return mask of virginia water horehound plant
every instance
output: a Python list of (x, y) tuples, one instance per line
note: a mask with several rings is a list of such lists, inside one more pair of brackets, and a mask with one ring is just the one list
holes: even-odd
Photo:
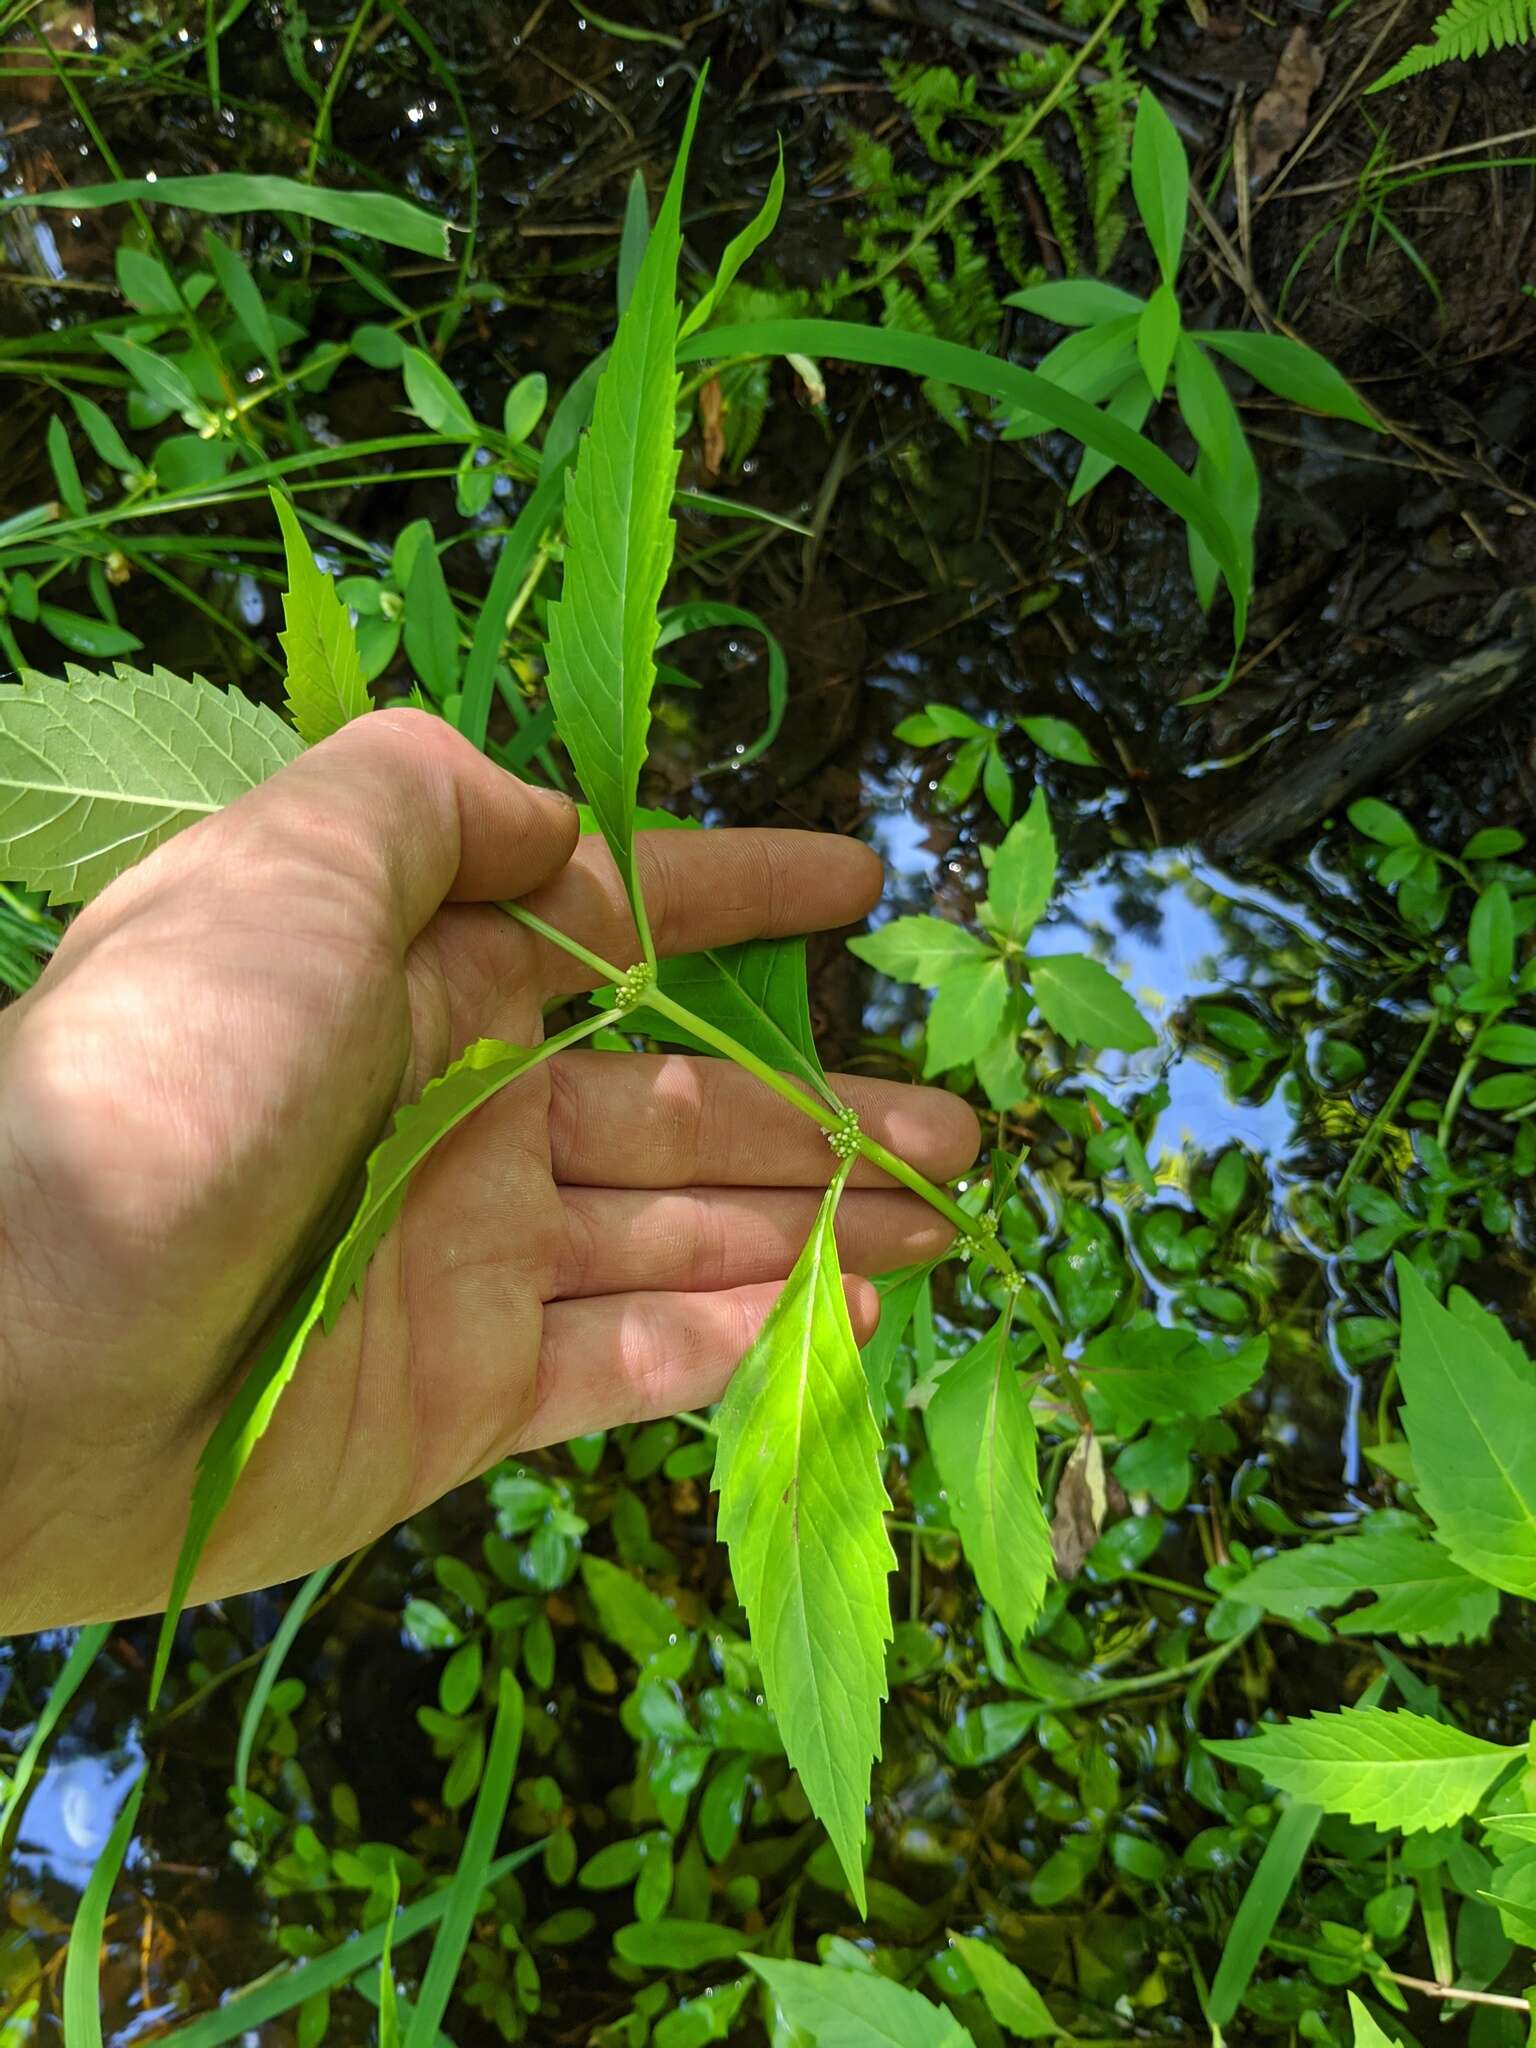
[[(656, 958), (635, 859), (638, 781), (646, 755), (662, 592), (671, 557), (678, 365), (746, 354), (800, 354), (893, 364), (1039, 415), (1136, 473), (1204, 534), (1242, 609), (1249, 578), (1244, 546), (1206, 494), (1132, 430), (1047, 381), (949, 343), (833, 322), (773, 321), (722, 329), (707, 324), (719, 293), (771, 224), (771, 212), (738, 237), (713, 288), (682, 320), (676, 298), (682, 180), (697, 99), (665, 202), (633, 269), (623, 316), (581, 440), (562, 450), (519, 518), (522, 569), (486, 608), (499, 628), (533, 557), (564, 521), (563, 586), (548, 623), (552, 720), (631, 896), (639, 957), (629, 966), (598, 959), (544, 926), (605, 985), (596, 1013), (532, 1049), (480, 1042), (401, 1113), (368, 1162), (366, 1191), (349, 1226), (244, 1384), (205, 1452), (150, 1687), (154, 1707), (199, 1552), (316, 1328), (333, 1324), (405, 1200), (414, 1168), (466, 1115), (560, 1048), (615, 1030), (716, 1052), (744, 1067), (827, 1134), (829, 1187), (819, 1218), (781, 1298), (712, 1421), (721, 1530), (782, 1744), (829, 1836), (854, 1904), (864, 1904), (865, 1813), (892, 1632), (882, 1426), (891, 1349), (928, 1295), (927, 1270), (888, 1282), (882, 1336), (860, 1357), (844, 1305), (831, 1233), (851, 1162), (861, 1156), (912, 1188), (951, 1222), (972, 1295), (992, 1316), (973, 1344), (910, 1390), (978, 1586), (1009, 1643), (1028, 1637), (1048, 1595), (1053, 1565), (1036, 1452), (1036, 1395), (1070, 1419), (1082, 1486), (1103, 1485), (1096, 1435), (1214, 1414), (1257, 1380), (1265, 1349), (1140, 1320), (1093, 1341), (1074, 1365), (1053, 1303), (1019, 1268), (1006, 1220), (1015, 1161), (997, 1153), (989, 1176), (956, 1199), (868, 1138), (826, 1082), (810, 1031), (802, 948), (762, 943), (676, 962)], [(0, 697), (0, 779), (6, 872), (61, 904), (82, 900), (179, 826), (226, 803), (370, 705), (365, 660), (336, 586), (318, 570), (293, 507), (277, 497), (288, 583), (285, 647), (291, 725), (240, 697), (154, 671), (27, 678)], [(991, 855), (979, 934), (937, 918), (897, 918), (854, 947), (893, 978), (938, 991), (926, 1024), (927, 1073), (973, 1072), (999, 1112), (1021, 1095), (1023, 1035), (1134, 1052), (1151, 1044), (1151, 1032), (1118, 980), (1089, 955), (1031, 952), (1031, 937), (1056, 884), (1055, 836), (1039, 795)], [(521, 1731), (521, 1694), (504, 1671), (459, 1877), (440, 1900), (433, 1957), (410, 2033), (430, 2042), (453, 1986), (509, 1795)], [(64, 1991), (71, 2046), (100, 2039), (96, 1957), (102, 1914), (134, 1821), (127, 1808), (84, 1904)], [(849, 1988), (766, 1959), (755, 1964), (788, 2017), (800, 2002), (813, 2036)], [(1001, 1959), (978, 1944), (972, 1970), (988, 1999), (1041, 2023), (1028, 1982), (995, 1981)], [(931, 2002), (903, 1992), (906, 2035), (958, 2045), (971, 2037)], [(1104, 1102), (1093, 1109), (1129, 1170), (1145, 1172), (1133, 1129)], [(158, 766), (124, 771), (119, 739), (134, 724), (159, 742)], [(484, 707), (466, 687), (448, 708), (483, 737)], [(448, 403), (416, 365), (418, 410)], [(408, 610), (422, 555), (402, 570)], [(108, 774), (115, 796), (85, 803)], [(996, 1668), (1018, 1669), (1000, 1639)]]

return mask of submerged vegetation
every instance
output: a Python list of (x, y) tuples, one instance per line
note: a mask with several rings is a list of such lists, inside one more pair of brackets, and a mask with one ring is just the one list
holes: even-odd
[[(1105, 828), (1116, 752), (1132, 793), (1146, 781), (1101, 688), (1025, 712), (970, 687), (974, 657), (877, 697), (876, 837), (917, 806), (944, 859), (838, 955), (767, 940), (670, 960), (655, 945), (637, 851), (649, 830), (712, 823), (830, 712), (832, 683), (790, 712), (834, 496), (856, 447), (838, 379), (936, 429), (890, 436), (886, 520), (910, 576), (949, 574), (927, 519), (944, 462), (996, 489), (1176, 523), (1194, 602), (1164, 573), (1151, 640), (1186, 619), (1187, 706), (1256, 665), (1264, 421), (1376, 452), (1383, 419), (1324, 353), (1273, 327), (1250, 275), (1247, 313), (1210, 312), (1210, 201), (1113, 8), (1062, 9), (1078, 41), (985, 67), (886, 59), (891, 123), (837, 122), (853, 214), (828, 276), (792, 282), (775, 231), (803, 197), (775, 139), (742, 224), (699, 261), (685, 179), (712, 93), (693, 76), (659, 203), (631, 161), (600, 346), (584, 361), (469, 346), (597, 269), (585, 255), (528, 283), (500, 268), (458, 61), (396, 0), (333, 28), (285, 8), (280, 63), (303, 92), (303, 172), (140, 170), (110, 120), (107, 67), (22, 22), (5, 55), (80, 136), (92, 183), (24, 186), (3, 203), (33, 246), (110, 221), (111, 312), (39, 320), (0, 339), (0, 372), (23, 397), (34, 487), (0, 510), (0, 977), (31, 986), (69, 914), (145, 854), (382, 703), (420, 705), (519, 775), (571, 790), (625, 879), (636, 939), (614, 962), (506, 904), (601, 984), (591, 1002), (552, 1008), (541, 1045), (475, 1042), (377, 1137), (359, 1199), (205, 1447), (165, 1620), (16, 1640), (1, 1651), (0, 1836), (11, 1913), (0, 1943), (0, 2048), (119, 2039), (539, 2043), (994, 2048), (1006, 2040), (1406, 2043), (1444, 2021), (1478, 2048), (1526, 2042), (1536, 1921), (1536, 1795), (1524, 1653), (1536, 1583), (1536, 1368), (1529, 1351), (1529, 1181), (1536, 1164), (1536, 878), (1522, 829), (1357, 796), (1303, 869), (1229, 876), (1189, 857)], [(197, 1560), (316, 1331), (342, 1316), (434, 1147), (555, 1051), (679, 1046), (734, 1061), (826, 1135), (826, 1199), (782, 1294), (719, 1406), (503, 1462), (380, 1545), (283, 1591), (184, 1612)], [(823, 1068), (817, 1028), (854, 1064), (945, 1082), (985, 1117), (978, 1167), (940, 1188), (865, 1132)], [(899, 1178), (954, 1228), (944, 1258), (880, 1277), (881, 1325), (860, 1349), (839, 1278), (834, 1221), (856, 1161)], [(343, 81), (370, 55), (454, 108), (460, 152), (370, 184), (334, 134)], [(239, 6), (133, 50), (144, 85), (242, 116)], [(1092, 545), (1071, 566), (1006, 586), (1006, 631), (1058, 633)], [(752, 487), (779, 417), (819, 450), (802, 498)], [(580, 27), (670, 77), (681, 34), (583, 15)], [(822, 991), (867, 967), (851, 1025)], [(1014, 312), (1075, 330), (1034, 349)]]

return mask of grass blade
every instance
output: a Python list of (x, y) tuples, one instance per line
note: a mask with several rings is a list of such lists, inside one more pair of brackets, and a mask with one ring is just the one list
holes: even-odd
[(118, 1816), (81, 1897), (71, 1933), (65, 1965), (63, 1989), (63, 2023), (65, 2048), (102, 2048), (100, 1985), (100, 1955), (108, 1907), (133, 1833), (147, 1779), (147, 1767), (135, 1783)]
[(449, 1888), (448, 1901), (418, 1993), (404, 2048), (433, 2048), (472, 1930), (476, 1907), (487, 1880), (493, 1850), (508, 1808), (524, 1724), (523, 1694), (511, 1671), (500, 1672), (497, 1712), (485, 1768), (456, 1874)]
[(235, 1769), (235, 1787), (242, 1794), (246, 1789), (250, 1762), (262, 1714), (294, 1640), (315, 1601), (323, 1590), (335, 1566), (327, 1565), (318, 1569), (307, 1578), (289, 1606), (266, 1652), (242, 1717), (237, 1746)]
[(434, 258), (446, 259), (450, 254), (447, 222), (410, 202), (383, 194), (343, 191), (313, 186), (284, 176), (220, 173), (117, 180), (0, 200), (0, 214), (19, 205), (81, 211), (129, 202), (160, 202), (201, 214), (226, 215), (254, 212), (288, 213), (354, 232)]
[(1295, 1800), (1280, 1815), (1233, 1920), (1209, 1997), (1206, 2014), (1214, 2027), (1225, 2027), (1232, 2021), (1301, 1868), (1324, 1814), (1321, 1807)]
[(69, 1706), (110, 1633), (111, 1624), (96, 1624), (81, 1630), (45, 1702), (32, 1733), (11, 1774), (8, 1791), (0, 1808), (0, 1847), (4, 1842), (9, 1828), (21, 1810), (28, 1789), (46, 1745)]

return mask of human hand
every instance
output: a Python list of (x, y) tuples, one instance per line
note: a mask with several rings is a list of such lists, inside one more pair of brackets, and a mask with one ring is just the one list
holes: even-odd
[[(490, 906), (514, 896), (604, 957), (627, 963), (638, 951), (619, 879), (600, 841), (579, 841), (571, 805), (508, 777), (432, 716), (390, 710), (356, 721), (223, 813), (183, 833), (118, 880), (76, 918), (39, 984), (0, 1020), (0, 1633), (140, 1613), (164, 1604), (202, 1445), (264, 1331), (348, 1214), (364, 1156), (393, 1111), (478, 1036), (539, 1043), (543, 1007), (586, 986), (581, 967)], [(206, 1551), (194, 1589), (200, 1599), (280, 1581), (346, 1554), (510, 1453), (716, 1400), (771, 1304), (809, 1228), (833, 1161), (819, 1132), (729, 1062), (573, 1051), (512, 1083), (439, 1146), (414, 1179), (404, 1210), (330, 1337), (314, 1338)], [(646, 835), (640, 864), (662, 954), (834, 927), (862, 916), (879, 894), (879, 863), (857, 842), (807, 832), (724, 831)], [(971, 1163), (978, 1133), (969, 1109), (943, 1092), (847, 1079), (835, 1083), (869, 1132), (939, 1181)], [(845, 1269), (864, 1276), (940, 1252), (951, 1231), (918, 1199), (861, 1165), (837, 1217)], [(861, 1337), (876, 1320), (873, 1289), (850, 1280), (850, 1306)]]

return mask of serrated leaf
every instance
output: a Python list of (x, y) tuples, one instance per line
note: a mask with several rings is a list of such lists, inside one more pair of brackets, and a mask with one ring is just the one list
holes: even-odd
[(1205, 1747), (1220, 1757), (1256, 1770), (1269, 1784), (1328, 1811), (1342, 1813), (1356, 1823), (1409, 1832), (1447, 1828), (1474, 1810), (1503, 1773), (1524, 1754), (1523, 1747), (1498, 1745), (1418, 1714), (1374, 1708), (1345, 1708), (1262, 1727), (1253, 1737), (1239, 1741), (1208, 1741)]
[(303, 749), (299, 737), (270, 710), (196, 678), (187, 682), (159, 668), (147, 673), (120, 665), (112, 676), (67, 666), (65, 682), (26, 671), (21, 684), (0, 687), (0, 869), (7, 878), (47, 893), (51, 904), (82, 902), (177, 831), (221, 809), (274, 773)]
[(320, 569), (290, 501), (275, 488), (270, 493), (282, 532), (288, 582), (283, 598), (286, 629), (279, 637), (287, 660), (286, 705), (305, 744), (314, 744), (373, 707), (363, 676), (356, 635), (333, 578)]
[(969, 1969), (991, 2017), (1015, 2037), (1028, 2040), (1060, 2036), (1064, 2033), (1039, 1994), (1022, 1971), (989, 1942), (951, 1932), (950, 1941)]
[[(487, 1037), (473, 1043), (443, 1073), (427, 1083), (419, 1099), (398, 1109), (388, 1135), (368, 1154), (365, 1191), (332, 1260), (326, 1277), (322, 1305), (323, 1326), (329, 1332), (353, 1291), (360, 1287), (366, 1266), (403, 1208), (411, 1177), (430, 1151), (470, 1114), (522, 1072), (544, 1048), (521, 1048)], [(594, 1031), (599, 1019), (580, 1028)]]
[(1080, 1371), (1110, 1407), (1118, 1433), (1127, 1437), (1146, 1423), (1211, 1416), (1243, 1395), (1258, 1379), (1267, 1357), (1268, 1339), (1258, 1336), (1231, 1352), (1219, 1337), (1208, 1337), (1189, 1329), (1159, 1324), (1150, 1310), (1140, 1310), (1128, 1321), (1103, 1332), (1085, 1347)]
[[(810, 1019), (804, 939), (754, 940), (709, 952), (666, 959), (659, 964), (657, 988), (709, 1024), (725, 1032), (780, 1071), (791, 1074), (835, 1105), (815, 1044)], [(630, 1014), (630, 1026), (662, 1041), (705, 1053), (714, 1050), (671, 1019), (644, 1005)]]
[(974, 2048), (973, 2036), (953, 2015), (918, 1993), (872, 1970), (838, 1968), (748, 1956), (742, 1959), (767, 1984), (784, 2021), (818, 2048)]
[(1036, 1431), (1027, 1393), (1009, 1355), (1006, 1326), (1001, 1319), (965, 1355), (951, 1364), (939, 1379), (925, 1411), (928, 1440), (966, 1556), (982, 1594), (1015, 1641), (1025, 1639), (1038, 1616), (1053, 1572), (1051, 1538), (1041, 1499)]
[(1420, 1500), (1448, 1553), (1469, 1572), (1505, 1590), (1528, 1598), (1536, 1596), (1536, 1372), (1511, 1340), (1492, 1342), (1480, 1320), (1454, 1313), (1436, 1302), (1410, 1263), (1399, 1254), (1395, 1262), (1403, 1320), (1398, 1376), (1404, 1397), (1402, 1421), (1413, 1455)]
[(883, 1520), (889, 1504), (881, 1473), (882, 1442), (848, 1315), (834, 1235), (835, 1210), (849, 1170), (845, 1165), (829, 1188), (806, 1246), (717, 1412), (716, 1487), (720, 1493), (719, 1526), (784, 1745), (813, 1809), (826, 1827), (861, 1913), (864, 1907), (862, 1852), (871, 1767), (880, 1747), (880, 1704), (887, 1692), (885, 1647), (893, 1634), (886, 1578), (896, 1563)]
[(1344, 1635), (1391, 1633), (1410, 1643), (1451, 1644), (1485, 1638), (1498, 1612), (1498, 1590), (1469, 1574), (1418, 1526), (1381, 1515), (1368, 1521), (1359, 1533), (1299, 1546), (1262, 1562), (1245, 1578), (1224, 1590), (1234, 1599), (1291, 1620), (1341, 1607), (1360, 1594), (1372, 1596), (1368, 1604), (1343, 1615), (1333, 1624)]
[(670, 508), (679, 457), (673, 434), (680, 379), (675, 360), (679, 319), (676, 285), (683, 180), (703, 81), (695, 91), (671, 179), (596, 393), (592, 419), (568, 487), (565, 512), (567, 536), (562, 594), (550, 612), (547, 685), (560, 733), (626, 885), (641, 934), (649, 932), (632, 853), (638, 777), (645, 760), (658, 628), (657, 612), (676, 539)]
[(1049, 904), (1057, 873), (1057, 850), (1049, 812), (1042, 792), (1036, 789), (1024, 818), (1011, 827), (995, 854), (989, 871), (988, 892), (983, 914), (985, 923), (1023, 945)]
[(851, 953), (896, 980), (932, 988), (957, 966), (981, 962), (996, 957), (987, 943), (958, 924), (930, 916), (902, 916), (847, 942)]
[(1156, 1045), (1156, 1035), (1124, 988), (1106, 968), (1085, 955), (1067, 954), (1032, 958), (1028, 963), (1031, 989), (1048, 1026), (1072, 1047), (1082, 1042), (1094, 1047), (1136, 1051)]

